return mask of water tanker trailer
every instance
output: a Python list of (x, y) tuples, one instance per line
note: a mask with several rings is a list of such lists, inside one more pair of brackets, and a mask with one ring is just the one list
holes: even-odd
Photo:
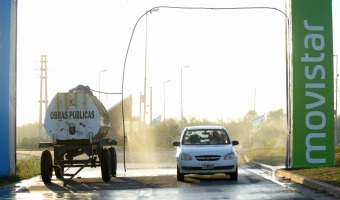
[[(64, 93), (57, 93), (48, 106), (46, 111), (44, 125), (46, 132), (51, 138), (53, 142), (39, 142), (39, 148), (45, 148), (41, 156), (41, 176), (44, 183), (51, 183), (53, 170), (55, 171), (55, 176), (64, 182), (64, 186), (85, 167), (95, 167), (100, 166), (103, 181), (110, 181), (112, 176), (116, 175), (117, 162), (115, 149), (116, 141), (109, 138), (110, 120), (108, 113), (103, 105), (92, 93), (88, 87), (79, 87)], [(64, 169), (73, 168), (71, 167), (80, 168), (74, 173), (65, 173)], [(50, 149), (53, 148), (53, 158)], [(75, 158), (79, 156), (81, 159)]]

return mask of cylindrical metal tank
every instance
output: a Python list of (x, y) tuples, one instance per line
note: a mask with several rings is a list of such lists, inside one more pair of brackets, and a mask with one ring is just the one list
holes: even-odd
[(44, 126), (47, 134), (56, 142), (80, 140), (86, 140), (91, 141), (97, 139), (105, 139), (108, 133), (110, 126), (110, 122), (109, 115), (103, 104), (89, 91), (83, 90), (76, 90), (74, 91), (70, 90), (70, 92), (62, 93), (57, 93), (48, 106), (45, 117)]

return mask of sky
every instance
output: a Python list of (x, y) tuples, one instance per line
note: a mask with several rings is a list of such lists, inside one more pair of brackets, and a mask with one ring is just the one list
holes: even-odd
[[(48, 102), (59, 92), (65, 92), (79, 85), (88, 85), (94, 90), (110, 93), (121, 93), (125, 58), (131, 36), (132, 38), (126, 61), (123, 90), (124, 96), (132, 95), (134, 104), (133, 113), (136, 117), (139, 113), (139, 94), (143, 93), (146, 73), (146, 85), (147, 107), (146, 122), (149, 122), (150, 106), (150, 88), (152, 88), (152, 118), (159, 116), (173, 117), (179, 119), (181, 115), (181, 102), (184, 117), (213, 120), (221, 119), (226, 121), (242, 118), (247, 111), (254, 110), (260, 115), (265, 114), (271, 111), (286, 108), (285, 18), (283, 14), (271, 9), (247, 9), (229, 10), (160, 8), (144, 16), (145, 12), (157, 6), (221, 8), (263, 6), (275, 8), (285, 11), (285, 0), (229, 0), (225, 1), (175, 0), (44, 0), (18, 0), (17, 53), (17, 126), (39, 121), (40, 63), (40, 55), (47, 55)], [(336, 56), (339, 52), (340, 18), (340, 0), (333, 0), (333, 51)], [(100, 99), (108, 109), (120, 101), (122, 96), (111, 94), (101, 94)], [(93, 93), (98, 97), (98, 93)]]

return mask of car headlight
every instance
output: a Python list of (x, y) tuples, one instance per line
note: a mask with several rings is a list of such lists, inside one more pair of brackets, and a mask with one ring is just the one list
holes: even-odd
[(189, 161), (187, 160), (192, 160), (192, 157), (190, 155), (183, 153), (181, 153), (180, 156), (180, 160), (184, 160)]
[(223, 159), (228, 160), (236, 159), (235, 158), (235, 152), (233, 152), (226, 154), (223, 158)]

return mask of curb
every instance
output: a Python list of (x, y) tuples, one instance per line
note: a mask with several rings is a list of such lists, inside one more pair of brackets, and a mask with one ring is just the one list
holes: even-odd
[(302, 176), (291, 173), (288, 171), (282, 169), (279, 169), (275, 170), (275, 175), (289, 179), (297, 183), (308, 186), (309, 187), (320, 191), (324, 191), (335, 196), (336, 197), (340, 197), (340, 187), (337, 187), (333, 185), (327, 183), (312, 179), (306, 178)]
[(283, 169), (282, 166), (275, 167), (256, 162), (252, 162), (257, 165), (258, 165), (263, 169), (269, 171), (282, 178), (288, 179), (292, 181), (320, 191), (327, 192), (327, 193), (335, 196), (336, 197), (340, 197), (340, 187), (335, 186), (327, 183), (312, 179), (299, 175), (292, 173), (291, 173), (287, 170)]

